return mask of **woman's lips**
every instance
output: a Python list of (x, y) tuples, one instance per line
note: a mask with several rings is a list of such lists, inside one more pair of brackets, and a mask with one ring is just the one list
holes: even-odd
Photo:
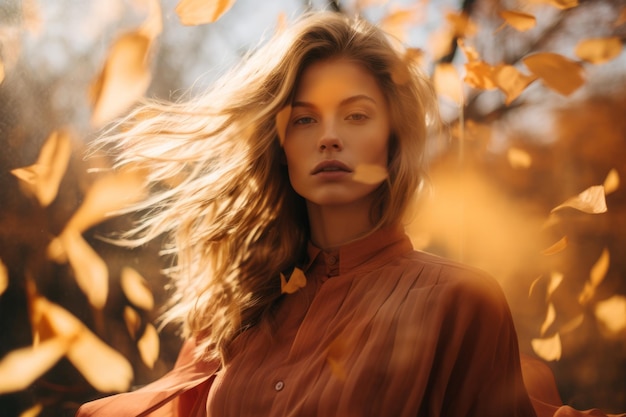
[(340, 161), (334, 160), (324, 160), (315, 166), (313, 170), (311, 171), (311, 175), (315, 175), (322, 174), (327, 175), (338, 174), (336, 175), (353, 172), (348, 166)]

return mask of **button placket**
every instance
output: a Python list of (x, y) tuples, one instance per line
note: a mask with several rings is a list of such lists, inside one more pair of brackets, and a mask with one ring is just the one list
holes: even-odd
[(280, 380), (274, 384), (274, 390), (278, 392), (283, 390), (284, 386), (284, 381)]

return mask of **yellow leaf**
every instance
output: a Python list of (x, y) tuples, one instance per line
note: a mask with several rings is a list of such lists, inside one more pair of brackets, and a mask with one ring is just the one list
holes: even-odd
[(596, 287), (603, 281), (609, 269), (610, 263), (610, 254), (608, 248), (605, 247), (597, 261), (593, 265), (590, 272), (590, 282)]
[(615, 295), (608, 299), (597, 303), (595, 307), (595, 315), (598, 320), (603, 326), (604, 329), (611, 335), (618, 335), (626, 330), (626, 297), (619, 295)]
[(69, 134), (66, 132), (55, 131), (48, 137), (41, 150), (36, 163), (28, 167), (20, 168), (12, 170), (11, 173), (20, 179), (23, 185), (28, 192), (34, 195), (42, 206), (46, 207), (56, 198), (60, 183), (65, 173), (71, 154), (71, 142)]
[(435, 89), (439, 95), (452, 99), (457, 104), (462, 105), (463, 101), (462, 84), (461, 86), (460, 77), (454, 65), (447, 63), (437, 64), (434, 71), (433, 78)]
[(135, 306), (144, 310), (149, 311), (154, 307), (154, 298), (146, 280), (134, 269), (130, 267), (124, 267), (121, 272), (121, 287), (128, 300)]
[(379, 165), (367, 164), (360, 164), (355, 167), (352, 179), (357, 182), (368, 184), (372, 185), (381, 183), (386, 179), (388, 175), (388, 170), (384, 167)]
[(551, 210), (552, 213), (563, 208), (569, 207), (590, 214), (596, 214), (603, 213), (607, 211), (604, 189), (603, 185), (595, 185), (597, 186), (592, 186), (582, 192), (578, 195), (567, 200), (563, 203)]
[(551, 303), (549, 303), (547, 313), (543, 323), (541, 327), (540, 332), (541, 336), (543, 336), (550, 326), (553, 324), (556, 317), (556, 311), (554, 305)]
[(466, 74), (464, 81), (472, 87), (480, 89), (489, 90), (497, 87), (494, 81), (494, 67), (482, 61), (473, 61), (465, 64)]
[(561, 55), (554, 53), (547, 52), (543, 53), (537, 53), (523, 58), (524, 63), (534, 75), (538, 77), (544, 82), (546, 86), (563, 95), (570, 95), (584, 84), (584, 68), (578, 63), (570, 60)]
[(106, 176), (96, 181), (88, 190), (81, 205), (66, 225), (66, 229), (72, 229), (76, 231), (82, 232), (103, 221), (109, 216), (116, 214), (115, 212), (123, 209), (142, 198), (145, 194), (144, 180), (142, 175), (136, 171), (128, 170), (130, 171), (121, 171), (111, 175)]
[(9, 280), (8, 270), (6, 266), (2, 261), (0, 258), (0, 296), (5, 292), (8, 286)]
[(538, 77), (526, 75), (518, 71), (515, 67), (508, 65), (500, 65), (494, 68), (494, 72), (493, 79), (496, 85), (506, 96), (505, 104), (508, 105), (512, 102), (525, 90), (528, 85), (534, 81)]
[(192, 26), (215, 22), (233, 6), (236, 0), (180, 0), (175, 10), (182, 24)]
[(291, 114), (291, 107), (292, 106), (288, 105), (283, 108), (277, 113), (275, 121), (277, 133), (281, 145), (283, 147), (286, 134), (287, 128)]
[(43, 406), (41, 403), (37, 403), (28, 409), (22, 412), (19, 416), (20, 417), (37, 417), (43, 410)]
[(510, 165), (514, 168), (529, 168), (532, 164), (532, 158), (528, 152), (518, 148), (513, 147), (508, 149), (507, 154), (507, 158)]
[(98, 309), (102, 309), (105, 305), (108, 293), (108, 268), (104, 261), (83, 238), (81, 234), (71, 229), (66, 229), (60, 237), (68, 257), (69, 262), (74, 271), (77, 284), (86, 295), (91, 305)]
[(53, 337), (35, 346), (30, 346), (13, 350), (3, 357), (0, 361), (0, 394), (14, 392), (23, 390), (27, 388), (61, 359), (68, 350), (69, 344), (69, 340), (62, 337)]
[(542, 255), (543, 254), (547, 256), (555, 254), (562, 251), (566, 248), (568, 244), (568, 240), (566, 236), (565, 236), (548, 248), (542, 251)]
[(558, 332), (554, 336), (547, 338), (536, 338), (531, 340), (531, 344), (534, 351), (538, 356), (547, 361), (552, 361), (559, 360), (561, 356), (562, 352), (562, 346), (560, 336)]
[(32, 307), (31, 321), (34, 334), (34, 344), (36, 345), (51, 338), (62, 337), (68, 340), (75, 340), (84, 329), (84, 325), (77, 318), (64, 308), (54, 303), (39, 295), (34, 294), (31, 301)]
[(151, 38), (140, 32), (130, 32), (117, 39), (110, 49), (106, 63), (100, 74), (91, 86), (90, 94), (93, 105), (93, 112), (91, 121), (94, 126), (99, 126), (116, 117), (127, 109), (145, 93), (151, 81), (151, 76), (148, 61), (148, 55), (151, 43)]
[(508, 10), (499, 11), (499, 15), (506, 21), (506, 23), (513, 27), (519, 31), (526, 31), (535, 27), (536, 23), (536, 18), (532, 15), (516, 11)]
[(280, 276), (281, 282), (281, 292), (284, 293), (291, 294), (306, 286), (306, 278), (302, 270), (298, 268), (295, 268), (292, 273), (288, 282), (287, 283), (285, 277), (281, 272)]
[(546, 297), (549, 298), (560, 285), (564, 277), (562, 273), (556, 272), (552, 272), (550, 277), (550, 281), (546, 292)]
[(603, 185), (605, 191), (605, 195), (612, 193), (618, 189), (620, 184), (620, 179), (618, 171), (614, 168), (609, 171)]
[(124, 309), (123, 317), (128, 331), (131, 337), (135, 339), (141, 325), (141, 320), (139, 315), (135, 309), (127, 305)]
[(575, 49), (575, 54), (580, 58), (584, 60), (595, 64), (599, 64), (607, 62), (615, 58), (621, 54), (622, 50), (622, 43), (619, 37), (610, 37), (606, 38), (599, 38), (583, 40), (578, 43)]
[(147, 324), (143, 334), (137, 343), (138, 349), (143, 362), (148, 368), (152, 369), (159, 355), (160, 343), (158, 333), (155, 327), (151, 324)]

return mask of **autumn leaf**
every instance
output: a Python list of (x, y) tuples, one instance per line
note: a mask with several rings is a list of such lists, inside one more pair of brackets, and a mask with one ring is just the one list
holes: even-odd
[(93, 105), (93, 112), (91, 121), (94, 126), (100, 126), (122, 113), (140, 98), (146, 91), (151, 81), (151, 75), (148, 63), (148, 55), (152, 39), (141, 31), (127, 33), (116, 40), (109, 51), (107, 60), (100, 74), (91, 86), (90, 94)]
[(560, 330), (560, 334), (565, 334), (570, 332), (574, 330), (580, 326), (584, 321), (584, 314), (579, 314), (570, 320), (560, 327), (559, 332)]
[(562, 273), (558, 272), (552, 272), (551, 274), (549, 283), (546, 292), (546, 298), (550, 298), (554, 292), (559, 287), (563, 280), (564, 276)]
[(514, 168), (529, 168), (532, 164), (532, 157), (525, 151), (521, 149), (514, 147), (510, 147), (507, 152), (507, 158), (510, 165)]
[(568, 240), (566, 236), (565, 236), (548, 248), (542, 251), (542, 255), (543, 254), (547, 256), (555, 254), (562, 251), (566, 248), (568, 244)]
[(494, 67), (483, 61), (473, 61), (465, 64), (466, 74), (464, 81), (472, 87), (480, 89), (488, 90), (496, 88), (496, 85), (493, 80), (494, 72)]
[(49, 339), (34, 346), (29, 346), (13, 350), (3, 357), (0, 361), (0, 394), (20, 391), (26, 389), (60, 360), (68, 351), (70, 340), (60, 336)]
[(496, 85), (506, 96), (505, 103), (507, 106), (516, 99), (537, 77), (533, 75), (529, 76), (522, 73), (512, 66), (508, 65), (498, 65), (494, 70), (493, 79)]
[(618, 335), (626, 331), (626, 297), (619, 295), (615, 295), (605, 300), (601, 301), (596, 304), (594, 313), (597, 319), (602, 325), (606, 332), (613, 336)]
[(478, 53), (475, 48), (475, 47), (466, 44), (464, 39), (461, 38), (457, 40), (457, 44), (464, 54), (469, 62), (476, 61), (478, 61), (480, 57)]
[(532, 73), (542, 80), (545, 85), (557, 92), (563, 95), (570, 95), (584, 84), (584, 68), (578, 63), (570, 60), (561, 55), (554, 53), (546, 52), (533, 54), (522, 59), (524, 63)]
[(558, 332), (554, 336), (547, 338), (536, 338), (531, 340), (531, 344), (534, 351), (538, 356), (547, 361), (553, 361), (561, 359), (562, 350), (562, 346), (560, 336)]
[(0, 296), (5, 292), (8, 287), (9, 280), (8, 271), (7, 267), (6, 266), (2, 261), (0, 258)]
[(605, 195), (611, 194), (619, 188), (620, 184), (620, 179), (619, 174), (615, 168), (614, 168), (609, 171), (603, 185), (605, 191)]
[(531, 29), (535, 27), (536, 23), (536, 18), (532, 15), (516, 11), (510, 10), (504, 10), (499, 12), (500, 17), (504, 19), (506, 23), (514, 28), (519, 31), (526, 31)]
[(463, 102), (462, 86), (460, 81), (460, 77), (455, 66), (448, 63), (441, 63), (436, 66), (433, 75), (433, 81), (436, 92), (440, 95), (448, 98), (461, 106)]
[(131, 337), (135, 339), (140, 328), (141, 324), (141, 320), (139, 315), (135, 309), (129, 306), (125, 306), (123, 314), (124, 321), (126, 325), (128, 331)]
[(280, 274), (281, 284), (281, 293), (291, 294), (306, 286), (306, 278), (302, 270), (298, 268), (295, 268), (292, 273), (288, 282), (286, 281), (285, 277), (282, 273)]
[(38, 403), (23, 411), (19, 416), (20, 417), (36, 417), (40, 415), (41, 411), (43, 411), (43, 407), (42, 403)]
[(154, 306), (154, 298), (146, 280), (134, 269), (130, 267), (124, 267), (121, 272), (121, 286), (123, 291), (127, 298), (133, 305), (146, 311), (152, 310)]
[(134, 0), (147, 9), (147, 17), (139, 29), (139, 33), (140, 33), (151, 39), (156, 38), (162, 31), (163, 27), (161, 6), (158, 0)]
[(198, 25), (215, 22), (233, 6), (236, 0), (180, 0), (175, 10), (182, 24), (190, 26)]
[(547, 313), (543, 323), (542, 323), (540, 331), (540, 335), (543, 336), (550, 326), (553, 324), (556, 317), (556, 311), (554, 306), (553, 303), (549, 303)]
[(11, 173), (20, 179), (21, 183), (26, 190), (36, 197), (42, 207), (46, 207), (56, 198), (61, 181), (66, 171), (71, 155), (71, 142), (69, 133), (64, 131), (53, 131), (43, 145), (37, 160), (33, 165), (26, 167), (12, 170)]
[(448, 28), (442, 27), (435, 31), (429, 36), (428, 41), (428, 48), (427, 48), (430, 52), (434, 61), (437, 61), (443, 57), (449, 54), (451, 50), (453, 45), (454, 35), (453, 31)]
[(620, 55), (622, 51), (622, 43), (619, 37), (610, 37), (606, 38), (601, 38), (587, 39), (579, 42), (575, 49), (575, 55), (586, 61), (596, 64), (601, 64), (609, 61)]
[(401, 8), (393, 11), (387, 14), (380, 20), (379, 25), (385, 32), (401, 40), (405, 40), (408, 28), (417, 21), (417, 8)]
[(451, 12), (446, 14), (446, 19), (448, 23), (452, 26), (454, 35), (456, 37), (468, 37), (474, 35), (477, 31), (477, 26), (469, 17), (467, 13), (455, 13)]
[(578, 195), (567, 200), (563, 203), (551, 210), (552, 213), (564, 208), (572, 208), (590, 214), (596, 214), (603, 213), (607, 211), (604, 189), (603, 185), (595, 185), (597, 186), (592, 186), (582, 192)]
[(156, 329), (152, 324), (148, 323), (143, 334), (137, 343), (138, 349), (143, 362), (149, 369), (153, 368), (155, 363), (159, 356), (160, 344), (158, 333)]
[(288, 105), (283, 108), (277, 113), (275, 122), (277, 133), (281, 146), (283, 146), (286, 135), (287, 128), (291, 114), (291, 107), (292, 106)]
[(578, 298), (579, 303), (583, 305), (594, 297), (596, 289), (604, 279), (608, 271), (610, 264), (610, 254), (607, 247), (605, 247), (597, 261), (595, 262), (590, 271), (590, 276)]
[(360, 164), (355, 167), (352, 178), (354, 181), (359, 182), (364, 184), (368, 184), (372, 185), (382, 183), (388, 176), (388, 172), (386, 168), (382, 166), (378, 165), (370, 164)]

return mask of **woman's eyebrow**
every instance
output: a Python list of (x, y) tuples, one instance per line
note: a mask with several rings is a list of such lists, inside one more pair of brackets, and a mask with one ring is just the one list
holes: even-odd
[[(364, 94), (360, 94), (352, 96), (343, 99), (338, 105), (342, 106), (363, 100), (368, 101), (374, 104), (377, 104), (376, 100), (369, 96)], [(299, 100), (292, 103), (292, 108), (298, 107), (313, 108), (318, 107), (314, 104), (306, 101)]]

